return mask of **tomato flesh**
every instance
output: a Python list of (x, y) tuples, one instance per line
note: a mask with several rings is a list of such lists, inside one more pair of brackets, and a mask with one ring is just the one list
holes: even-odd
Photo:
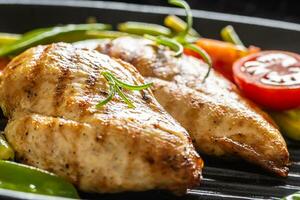
[(234, 79), (236, 83), (246, 96), (264, 107), (275, 110), (285, 110), (300, 107), (300, 55), (294, 53), (281, 51), (264, 51), (243, 58), (235, 62), (233, 68)]

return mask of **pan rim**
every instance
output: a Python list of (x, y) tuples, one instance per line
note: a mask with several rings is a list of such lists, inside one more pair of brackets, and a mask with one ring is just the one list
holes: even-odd
[[(0, 5), (22, 5), (45, 6), (59, 6), (68, 7), (91, 8), (113, 10), (120, 10), (132, 12), (136, 12), (152, 14), (173, 14), (181, 16), (184, 16), (184, 12), (182, 9), (171, 7), (151, 5), (142, 5), (131, 3), (117, 2), (103, 1), (81, 0), (66, 0), (62, 1), (58, 0), (45, 0), (41, 1), (37, 0), (0, 0)], [(209, 11), (201, 10), (196, 10), (192, 10), (194, 18), (201, 18), (211, 20), (227, 22), (232, 22), (251, 25), (276, 28), (285, 30), (289, 30), (296, 31), (300, 32), (300, 24), (289, 22), (258, 17), (253, 17), (240, 15)]]

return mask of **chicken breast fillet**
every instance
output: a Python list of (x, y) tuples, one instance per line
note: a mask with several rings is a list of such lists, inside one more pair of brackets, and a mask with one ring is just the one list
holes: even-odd
[(267, 115), (250, 102), (241, 96), (235, 86), (213, 70), (204, 84), (203, 79), (207, 71), (208, 67), (205, 63), (192, 57), (184, 55), (178, 58), (173, 57), (174, 52), (161, 47), (156, 46), (152, 41), (139, 38), (123, 37), (111, 41), (107, 41), (98, 46), (97, 50), (116, 58), (120, 58), (134, 65), (141, 74), (146, 77), (148, 81), (154, 82), (153, 92), (158, 101), (165, 109), (187, 129), (194, 141), (194, 144), (198, 150), (207, 154), (216, 156), (235, 155), (256, 164), (281, 176), (287, 176), (288, 171), (289, 155), (286, 144), (277, 128)]
[(104, 106), (97, 109), (96, 104), (107, 97), (108, 85), (101, 72), (107, 71), (112, 73), (121, 80), (128, 83), (137, 85), (144, 84), (144, 80), (132, 66), (119, 60), (115, 60), (95, 51), (77, 49), (70, 45), (60, 43), (46, 46), (39, 46), (28, 50), (12, 60), (3, 72), (0, 94), (1, 106), (9, 120), (8, 124), (5, 130), (5, 136), (16, 152), (17, 159), (24, 163), (53, 172), (69, 180), (82, 190), (90, 192), (106, 192), (137, 191), (153, 189), (166, 189), (175, 192), (185, 192), (187, 188), (198, 184), (201, 176), (202, 161), (194, 149), (187, 132), (172, 117), (167, 114), (157, 102), (149, 89), (141, 91), (122, 91), (135, 103), (135, 108), (129, 108), (117, 95)]

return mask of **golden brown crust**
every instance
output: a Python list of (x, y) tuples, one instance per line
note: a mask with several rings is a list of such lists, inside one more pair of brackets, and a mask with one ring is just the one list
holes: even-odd
[(140, 92), (123, 90), (134, 103), (136, 108), (131, 109), (117, 96), (106, 105), (97, 109), (96, 104), (107, 96), (108, 87), (107, 82), (101, 74), (102, 70), (109, 71), (114, 74), (120, 79), (131, 84), (143, 84), (144, 80), (132, 66), (119, 60), (114, 60), (95, 51), (78, 49), (66, 44), (60, 43), (30, 49), (14, 59), (4, 71), (0, 95), (2, 105), (7, 111), (7, 115), (10, 119), (5, 131), (8, 141), (16, 151), (17, 158), (25, 163), (51, 171), (65, 177), (84, 191), (101, 192), (117, 192), (130, 190), (135, 191), (154, 189), (167, 189), (176, 192), (185, 192), (188, 187), (192, 187), (198, 184), (201, 176), (202, 160), (195, 151), (187, 132), (171, 117), (160, 106), (149, 89)]
[(208, 79), (203, 83), (203, 79), (207, 71), (208, 66), (200, 60), (184, 55), (179, 58), (175, 58), (170, 51), (162, 47), (153, 47), (153, 43), (149, 40), (125, 37), (98, 45), (98, 50), (114, 57), (120, 58), (133, 64), (146, 79), (154, 82), (153, 92), (159, 102), (181, 125), (187, 129), (194, 141), (195, 147), (202, 152), (212, 155), (221, 156), (231, 154), (238, 156), (248, 161), (261, 166), (282, 176), (287, 176), (287, 166), (289, 162), (289, 155), (285, 142), (277, 128), (267, 114), (262, 111), (255, 105), (240, 95), (236, 87), (216, 72), (212, 71)]

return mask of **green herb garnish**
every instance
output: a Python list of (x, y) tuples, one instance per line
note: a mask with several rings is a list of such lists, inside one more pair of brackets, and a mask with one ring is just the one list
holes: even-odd
[(184, 31), (174, 38), (175, 39), (179, 42), (184, 45), (185, 48), (189, 49), (198, 54), (199, 54), (199, 56), (203, 58), (203, 60), (209, 65), (208, 70), (205, 76), (204, 75), (203, 83), (209, 75), (211, 70), (212, 64), (211, 58), (210, 57), (206, 52), (205, 50), (194, 44), (191, 44), (188, 40), (189, 33), (192, 28), (193, 23), (193, 19), (191, 10), (188, 4), (183, 0), (169, 0), (169, 3), (185, 9), (186, 17), (186, 23)]
[(134, 90), (138, 91), (149, 88), (152, 84), (153, 83), (149, 83), (141, 85), (131, 85), (127, 83), (125, 83), (116, 78), (112, 73), (106, 71), (101, 73), (101, 75), (103, 75), (108, 82), (109, 86), (109, 90), (110, 90), (108, 95), (107, 98), (99, 102), (96, 106), (98, 108), (108, 103), (115, 95), (117, 93), (128, 106), (129, 108), (133, 108), (135, 107), (132, 101), (122, 92), (121, 88), (129, 90)]
[(163, 45), (168, 47), (175, 52), (174, 56), (177, 56), (175, 57), (182, 55), (183, 51), (183, 47), (180, 43), (175, 40), (171, 38), (169, 38), (162, 36), (157, 36), (157, 37), (150, 35), (144, 35), (145, 38), (155, 41), (158, 44)]
[(194, 52), (199, 54), (202, 58), (208, 65), (209, 67), (207, 72), (205, 76), (204, 75), (203, 83), (206, 80), (210, 73), (212, 66), (212, 61), (210, 57), (205, 50), (204, 50), (200, 47), (194, 44), (186, 44), (184, 47), (193, 51)]
[(193, 19), (191, 10), (189, 4), (182, 0), (169, 0), (168, 3), (185, 9), (186, 17), (186, 24), (187, 24), (184, 31), (181, 34), (182, 37), (185, 37), (189, 32), (192, 27), (193, 23)]

